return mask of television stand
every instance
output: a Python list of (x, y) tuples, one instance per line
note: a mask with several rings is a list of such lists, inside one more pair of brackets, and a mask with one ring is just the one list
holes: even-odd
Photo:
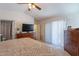
[(34, 40), (34, 33), (18, 33), (20, 34), (16, 34), (16, 38), (33, 38)]

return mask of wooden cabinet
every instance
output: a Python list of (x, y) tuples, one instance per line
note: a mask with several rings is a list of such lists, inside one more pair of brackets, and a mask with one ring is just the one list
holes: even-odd
[(34, 34), (32, 33), (18, 33), (20, 34), (16, 34), (16, 38), (34, 38)]
[(71, 54), (69, 55), (75, 56), (79, 56), (79, 45), (78, 47), (79, 43), (79, 30), (74, 30), (76, 29), (72, 30), (67, 30), (66, 29), (65, 34), (64, 47), (65, 50)]

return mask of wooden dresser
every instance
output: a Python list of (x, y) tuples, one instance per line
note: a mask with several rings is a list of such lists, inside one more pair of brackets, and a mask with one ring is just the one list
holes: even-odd
[(18, 33), (20, 34), (16, 34), (16, 38), (33, 38), (34, 40), (34, 34), (32, 33)]
[(69, 55), (75, 56), (79, 56), (79, 30), (73, 29), (74, 30), (70, 29), (72, 30), (67, 30), (66, 29), (65, 34), (64, 47), (65, 50), (71, 54)]

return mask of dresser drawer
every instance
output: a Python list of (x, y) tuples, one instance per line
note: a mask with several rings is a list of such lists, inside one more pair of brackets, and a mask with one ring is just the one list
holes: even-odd
[(25, 38), (29, 37), (30, 38), (34, 38), (34, 34), (32, 33), (19, 33), (21, 34), (16, 34), (16, 38)]

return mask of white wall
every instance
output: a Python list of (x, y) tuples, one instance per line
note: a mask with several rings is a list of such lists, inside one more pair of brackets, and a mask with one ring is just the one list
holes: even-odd
[(0, 10), (0, 20), (10, 20), (14, 21), (13, 25), (14, 23), (13, 27), (14, 31), (13, 32), (13, 38), (15, 35), (17, 27), (18, 29), (19, 27), (21, 32), (22, 26), (23, 23), (28, 24), (34, 24), (34, 18), (28, 15), (21, 12), (11, 11), (6, 11), (2, 10), (4, 11)]
[(67, 20), (66, 18), (67, 22), (67, 26), (72, 26), (72, 28), (79, 28), (79, 14), (75, 14), (67, 16)]

